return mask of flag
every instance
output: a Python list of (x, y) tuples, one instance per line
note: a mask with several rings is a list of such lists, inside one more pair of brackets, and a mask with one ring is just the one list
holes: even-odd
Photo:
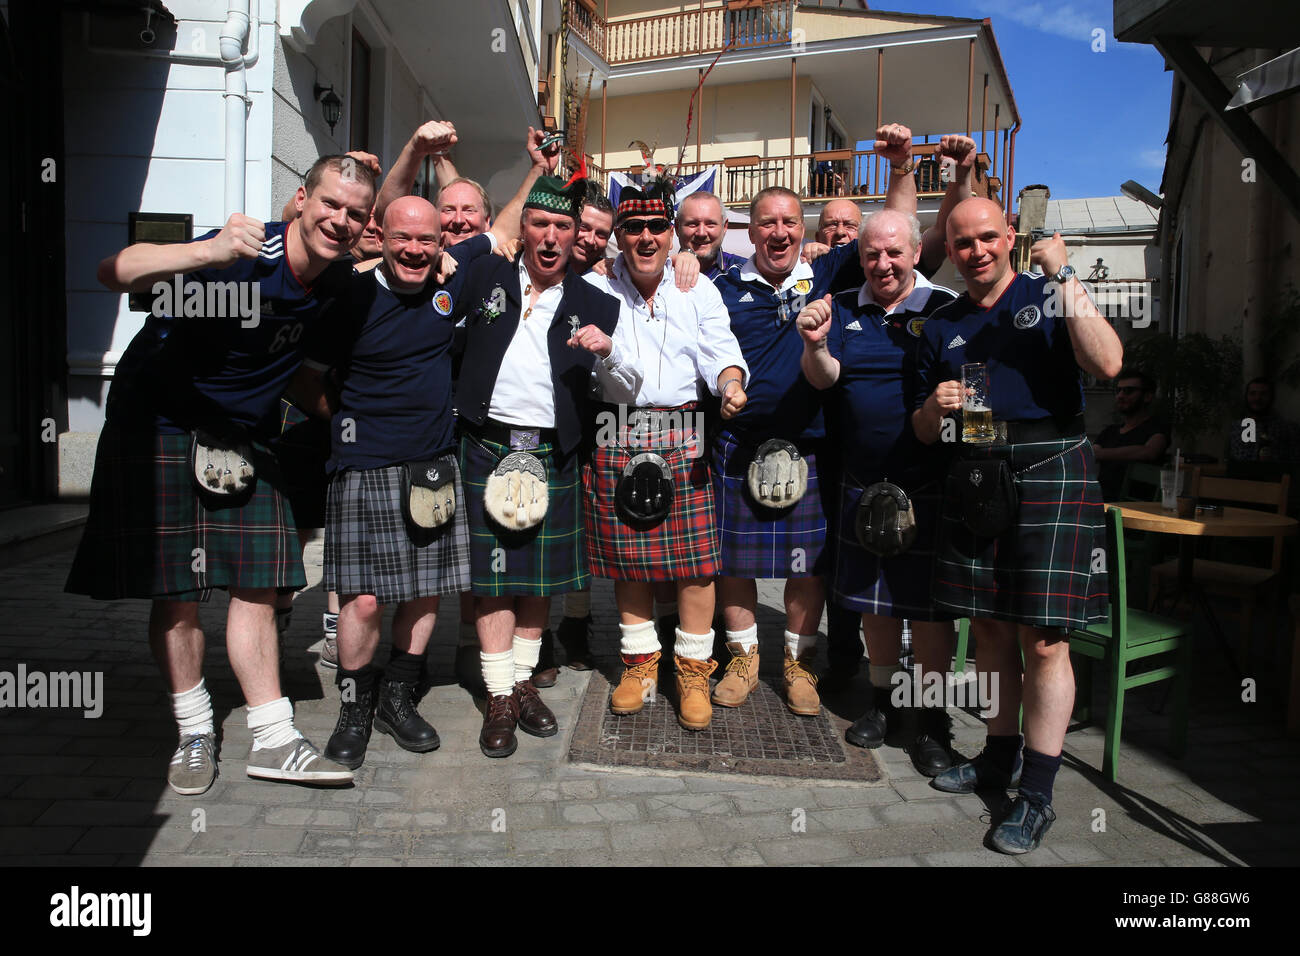
[[(674, 182), (676, 197), (676, 208), (680, 208), (681, 201), (696, 191), (716, 192), (717, 175), (719, 167), (715, 165), (707, 168), (698, 173), (684, 177), (675, 177)], [(610, 171), (609, 176), (609, 192), (608, 197), (612, 205), (617, 209), (622, 189), (628, 186), (635, 186), (639, 188), (645, 183), (645, 173), (629, 174)]]

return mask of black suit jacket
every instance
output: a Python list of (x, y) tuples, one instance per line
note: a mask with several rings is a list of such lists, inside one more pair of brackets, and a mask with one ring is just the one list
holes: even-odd
[[(456, 393), (456, 407), (461, 418), (481, 426), (488, 415), (492, 393), (507, 350), (518, 327), (522, 310), (518, 274), (518, 258), (512, 261), (495, 255), (480, 257), (469, 264), (466, 283), (457, 305), (457, 318), (464, 318), (462, 354)], [(611, 336), (619, 318), (619, 302), (570, 272), (564, 277), (562, 298), (547, 334), (551, 378), (554, 394), (558, 443), (565, 454), (571, 453), (582, 441), (584, 425), (594, 412), (591, 406), (591, 373), (596, 358), (591, 352), (566, 345), (572, 333), (569, 317), (577, 316), (581, 326), (594, 325)], [(500, 315), (491, 317), (489, 305), (498, 286), (504, 292), (505, 308)]]

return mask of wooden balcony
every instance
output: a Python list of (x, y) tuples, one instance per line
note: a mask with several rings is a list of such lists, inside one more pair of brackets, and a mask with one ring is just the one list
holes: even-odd
[(582, 0), (569, 0), (569, 27), (610, 65), (718, 52), (724, 49), (745, 49), (789, 43), (795, 3), (790, 0), (732, 0), (700, 9), (661, 16), (606, 21)]
[[(720, 167), (715, 191), (724, 204), (730, 207), (744, 207), (761, 190), (775, 185), (790, 188), (807, 201), (816, 203), (838, 198), (850, 199), (860, 203), (884, 200), (889, 178), (888, 163), (872, 152), (842, 149), (807, 154), (766, 156), (750, 155), (693, 163), (684, 163), (675, 173), (680, 177), (690, 177), (712, 166)], [(945, 190), (935, 144), (914, 144), (913, 153), (918, 198), (941, 198)], [(972, 194), (1002, 203), (999, 179), (989, 176), (990, 156), (979, 153), (972, 181)], [(589, 159), (588, 166), (591, 178), (600, 181), (604, 191), (608, 192), (608, 171)], [(642, 166), (612, 170), (625, 173), (641, 173)]]

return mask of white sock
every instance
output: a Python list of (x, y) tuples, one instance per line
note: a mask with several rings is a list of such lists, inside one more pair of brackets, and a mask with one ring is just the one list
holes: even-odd
[(676, 634), (674, 652), (677, 656), (697, 660), (710, 660), (714, 638), (714, 632), (711, 628), (705, 634), (694, 634), (685, 632), (678, 627)]
[(802, 635), (786, 630), (784, 633), (785, 645), (791, 656), (796, 659), (806, 650), (816, 648), (818, 635)]
[(290, 743), (302, 736), (293, 725), (293, 706), (287, 697), (282, 697), (265, 704), (246, 707), (248, 725), (253, 734), (253, 750), (273, 749)]
[(177, 721), (181, 738), (196, 734), (214, 734), (213, 710), (210, 696), (206, 689), (204, 680), (200, 679), (199, 683), (188, 691), (170, 695), (174, 715)]
[(479, 641), (475, 624), (467, 624), (462, 621), (459, 625), (458, 636), (458, 646), (464, 648), (470, 648), (479, 646)]
[(739, 643), (747, 654), (758, 645), (758, 630), (756, 624), (752, 624), (747, 628), (739, 631), (725, 630), (727, 643)]
[(480, 651), (480, 657), (484, 682), (489, 694), (493, 696), (508, 696), (513, 692), (516, 671), (514, 657), (514, 648), (499, 652), (489, 653)]
[(893, 686), (893, 675), (901, 671), (901, 666), (897, 661), (890, 664), (881, 664), (869, 663), (870, 682), (874, 688), (882, 690), (891, 690)]
[(323, 633), (326, 639), (336, 638), (337, 632), (338, 613), (328, 612), (323, 612), (322, 619)]
[(513, 640), (514, 682), (528, 680), (531, 676), (539, 661), (541, 645), (541, 638), (533, 639), (525, 639), (516, 633)]
[(620, 624), (620, 653), (627, 656), (652, 654), (660, 650), (660, 645), (654, 621), (645, 621), (637, 624), (629, 625)]
[(563, 597), (563, 616), (567, 618), (585, 618), (590, 615), (591, 595), (590, 589), (565, 593)]

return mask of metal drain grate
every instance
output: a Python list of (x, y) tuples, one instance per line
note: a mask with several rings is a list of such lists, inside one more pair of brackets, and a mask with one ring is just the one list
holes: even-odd
[[(618, 716), (609, 712), (610, 683), (601, 672), (593, 672), (569, 749), (568, 761), (601, 766), (630, 766), (663, 769), (873, 782), (881, 780), (880, 770), (869, 751), (845, 746), (824, 709), (816, 718), (793, 715), (775, 689), (764, 679), (741, 708), (714, 707), (711, 727), (699, 732), (683, 729), (677, 721), (674, 677), (670, 664), (660, 668), (660, 694), (637, 715)], [(662, 693), (668, 688), (673, 700)]]

